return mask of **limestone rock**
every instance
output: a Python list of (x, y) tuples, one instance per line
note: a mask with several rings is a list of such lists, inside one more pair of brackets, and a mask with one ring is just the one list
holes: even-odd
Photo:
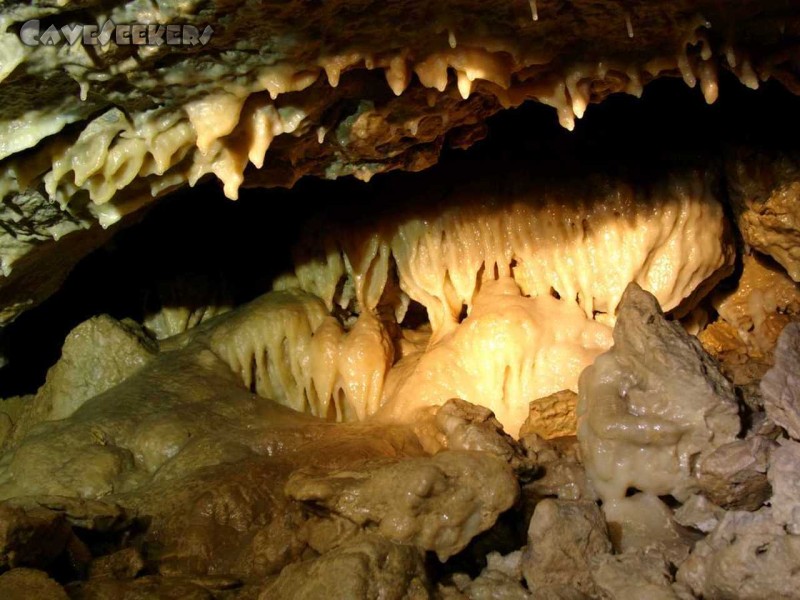
[(288, 566), (273, 583), (267, 585), (258, 600), (315, 600), (325, 598), (333, 600), (348, 600), (356, 598), (384, 598), (388, 600), (421, 600), (429, 598), (428, 583), (421, 554), (412, 547), (397, 544), (375, 535), (367, 535), (327, 553), (318, 558)]
[(792, 441), (784, 440), (771, 454), (768, 474), (773, 493), (770, 501), (773, 519), (784, 526), (787, 532), (793, 535), (800, 535), (800, 481), (797, 474), (800, 467), (800, 444)]
[(587, 480), (585, 471), (578, 455), (579, 451), (576, 437), (566, 437), (544, 440), (535, 434), (529, 434), (521, 440), (532, 462), (536, 464), (537, 469), (535, 473), (525, 478), (522, 482), (523, 507), (529, 520), (537, 503), (544, 498), (557, 498), (561, 500), (597, 500), (596, 493)]
[(545, 397), (530, 402), (530, 410), (528, 418), (521, 427), (519, 436), (522, 438), (529, 434), (534, 433), (546, 439), (568, 436), (574, 436), (576, 432), (576, 418), (577, 394), (570, 390), (563, 390)]
[(470, 600), (530, 600), (531, 594), (522, 584), (522, 572), (521, 568), (522, 552), (516, 551), (502, 557), (499, 553), (490, 553), (487, 557), (487, 565), (476, 579), (472, 580), (466, 574), (455, 574), (453, 579), (459, 591)]
[(89, 578), (133, 579), (144, 569), (145, 563), (141, 553), (134, 547), (124, 549), (108, 555), (100, 557), (93, 561), (89, 570)]
[(112, 534), (127, 530), (133, 527), (136, 521), (136, 511), (126, 509), (116, 504), (99, 500), (58, 496), (18, 497), (7, 502), (8, 505), (23, 508), (29, 512), (33, 510), (46, 509), (54, 515), (63, 517), (70, 526), (100, 534)]
[(786, 440), (771, 452), (768, 475), (774, 491), (769, 506), (755, 512), (731, 511), (724, 514), (719, 524), (705, 539), (698, 542), (690, 557), (680, 566), (677, 576), (679, 582), (689, 587), (695, 595), (711, 599), (733, 598), (752, 599), (769, 597), (788, 598), (796, 597), (799, 583), (797, 566), (800, 562), (800, 541), (798, 521), (800, 510), (796, 473), (800, 459), (800, 444)]
[(583, 592), (589, 593), (593, 590), (588, 561), (594, 556), (611, 552), (612, 547), (603, 515), (596, 503), (588, 501), (571, 501), (544, 499), (537, 505), (528, 529), (528, 545), (524, 555), (522, 569), (529, 588), (533, 590), (548, 586), (563, 585), (573, 586)]
[(675, 565), (680, 564), (688, 555), (698, 536), (678, 525), (673, 518), (672, 511), (662, 500), (650, 494), (640, 493), (628, 497), (604, 502), (603, 510), (608, 526), (610, 537), (616, 551), (620, 553), (654, 550)]
[(514, 504), (519, 494), (517, 482), (507, 464), (491, 454), (469, 451), (444, 451), (430, 458), (367, 462), (331, 472), (307, 469), (292, 474), (285, 488), (289, 497), (319, 506), (378, 532), (389, 539), (436, 552), (442, 561), (462, 550), (473, 537), (493, 525), (499, 515)]
[(504, 574), (490, 571), (481, 573), (479, 577), (471, 581), (468, 576), (462, 574), (458, 577), (454, 577), (455, 584), (466, 599), (473, 600), (529, 600), (533, 597), (521, 583), (510, 578)]
[(71, 530), (62, 515), (42, 508), (26, 510), (3, 503), (0, 507), (0, 568), (12, 568), (20, 566), (47, 568), (64, 550), (72, 534)]
[(771, 366), (771, 357), (747, 344), (735, 326), (723, 320), (719, 319), (711, 323), (696, 335), (703, 347), (710, 355), (718, 361), (723, 372), (734, 384), (742, 386), (757, 386), (763, 376)]
[(446, 439), (445, 447), (452, 450), (468, 450), (492, 453), (508, 462), (513, 468), (523, 468), (527, 466), (524, 452), (518, 443), (504, 431), (502, 426), (489, 409), (460, 400), (454, 399), (449, 401), (436, 412), (435, 423)]
[(83, 600), (149, 600), (153, 599), (182, 600), (212, 600), (219, 596), (215, 591), (203, 585), (204, 581), (197, 581), (190, 578), (178, 578), (151, 576), (147, 576), (131, 580), (120, 580), (100, 578), (69, 585), (70, 599)]
[(709, 533), (715, 529), (724, 515), (725, 511), (711, 502), (703, 494), (696, 494), (692, 496), (675, 511), (673, 516), (676, 523), (685, 527), (696, 529), (704, 533)]
[(800, 281), (800, 170), (800, 158), (795, 152), (772, 151), (738, 148), (730, 152), (726, 165), (731, 199), (739, 228), (745, 241), (754, 248), (771, 256), (786, 269), (793, 281)]
[(156, 346), (133, 323), (121, 323), (106, 314), (88, 320), (77, 327), (68, 335), (64, 343), (60, 360), (49, 371), (47, 380), (17, 421), (7, 444), (13, 444), (22, 439), (33, 426), (42, 421), (58, 420), (69, 416), (88, 400), (120, 383), (154, 357), (157, 351)]
[(747, 254), (742, 259), (743, 263), (741, 275), (734, 290), (729, 292), (718, 292), (713, 294), (712, 303), (722, 319), (736, 328), (738, 335), (747, 342), (751, 353), (762, 353), (771, 354), (781, 330), (792, 318), (800, 313), (800, 287), (796, 282), (789, 278), (783, 268), (761, 257)]
[(632, 282), (623, 296), (614, 333), (614, 347), (583, 372), (580, 381), (578, 436), (585, 466), (592, 483), (604, 500), (622, 499), (630, 487), (656, 495), (671, 494), (680, 500), (688, 497), (697, 487), (695, 463), (719, 447), (734, 440), (739, 432), (740, 426), (733, 385), (721, 374), (718, 366), (705, 352), (698, 341), (685, 332), (678, 323), (667, 321), (653, 296)]
[[(160, 550), (154, 568), (163, 576), (205, 575), (210, 572), (258, 578), (278, 573), (286, 564), (300, 559), (313, 543), (322, 550), (332, 536), (319, 530), (313, 537), (306, 525), (310, 518), (299, 504), (291, 502), (281, 491), (290, 474), (306, 464), (335, 470), (369, 458), (396, 459), (424, 454), (410, 428), (372, 424), (338, 426), (289, 410), (252, 394), (217, 356), (208, 349), (203, 324), (147, 362), (119, 384), (92, 397), (64, 420), (42, 422), (3, 456), (0, 466), (0, 495), (25, 509), (38, 502), (61, 520), (101, 536), (123, 535), (135, 516), (147, 525), (143, 540)], [(507, 491), (491, 497), (499, 500), (505, 494), (508, 507), (515, 500), (516, 482), (508, 466), (499, 459), (480, 454), (503, 465), (502, 475), (491, 483), (505, 482)]]
[(672, 588), (672, 579), (669, 569), (669, 563), (657, 550), (630, 551), (615, 555), (607, 554), (598, 555), (592, 562), (592, 577), (599, 590), (612, 600), (637, 600), (643, 598), (655, 600), (677, 600), (678, 598)]
[(771, 489), (766, 477), (770, 451), (776, 443), (763, 437), (754, 436), (744, 440), (738, 440), (719, 447), (703, 459), (698, 465), (698, 478), (701, 491), (715, 504), (727, 509), (754, 511), (761, 507), (771, 494)]
[(774, 521), (768, 510), (762, 509), (755, 513), (733, 511), (726, 513), (720, 525), (707, 537), (699, 542), (690, 556), (680, 567), (676, 579), (690, 588), (695, 595), (714, 600), (729, 598), (752, 600), (767, 598), (796, 598), (800, 577), (796, 566), (800, 563), (800, 536), (786, 534), (782, 526)]
[(771, 420), (785, 429), (793, 439), (800, 439), (800, 374), (800, 322), (786, 326), (780, 337), (775, 352), (775, 365), (763, 378), (760, 385), (766, 411)]

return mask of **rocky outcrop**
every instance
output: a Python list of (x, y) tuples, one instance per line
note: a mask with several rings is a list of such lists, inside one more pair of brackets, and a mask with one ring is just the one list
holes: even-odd
[(518, 496), (518, 488), (510, 467), (488, 453), (452, 450), (439, 453), (432, 457), (351, 465), (344, 470), (330, 472), (298, 471), (291, 476), (286, 487), (286, 493), (291, 498), (319, 506), (356, 523), (360, 526), (377, 531), (385, 538), (435, 552), (443, 561), (462, 550), (470, 540), (493, 525), (499, 515), (512, 507)]
[(783, 266), (794, 281), (800, 281), (800, 208), (800, 158), (795, 152), (769, 149), (738, 148), (730, 152), (726, 167), (729, 183), (730, 195), (739, 228), (745, 241), (754, 248), (772, 257)]
[(629, 488), (656, 495), (672, 495), (682, 501), (698, 488), (696, 464), (720, 446), (733, 441), (741, 429), (733, 387), (698, 342), (678, 324), (665, 319), (655, 298), (634, 284), (630, 284), (623, 297), (614, 334), (614, 347), (581, 374), (580, 386), (578, 436), (587, 473), (603, 500), (622, 500)]

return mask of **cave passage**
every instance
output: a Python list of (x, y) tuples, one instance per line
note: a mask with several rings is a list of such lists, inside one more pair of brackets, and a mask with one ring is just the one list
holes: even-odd
[[(436, 172), (468, 173), (511, 162), (529, 165), (532, 172), (542, 173), (590, 170), (635, 173), (644, 178), (668, 164), (721, 161), (729, 144), (746, 144), (778, 149), (792, 147), (800, 132), (800, 122), (792, 118), (800, 101), (777, 83), (767, 82), (755, 91), (743, 87), (733, 76), (722, 76), (720, 97), (714, 105), (707, 105), (698, 91), (673, 78), (649, 83), (641, 99), (619, 93), (590, 108), (572, 133), (561, 128), (551, 108), (531, 102), (489, 118), (486, 138), (467, 150), (445, 149), (438, 165), (423, 174), (398, 172), (381, 175), (366, 183), (348, 177), (330, 181), (308, 178), (301, 180), (292, 190), (244, 188), (237, 202), (226, 200), (217, 182), (201, 182), (195, 187), (174, 193), (77, 265), (59, 291), (45, 302), (20, 316), (0, 333), (4, 363), (0, 371), (0, 398), (33, 393), (43, 382), (47, 369), (56, 362), (65, 335), (81, 322), (99, 313), (142, 322), (150, 310), (174, 302), (191, 302), (216, 297), (235, 307), (269, 290), (273, 279), (291, 266), (291, 249), (311, 216), (324, 210), (362, 220), (380, 209), (380, 200), (397, 187), (413, 188), (415, 180), (436, 179)], [(424, 320), (424, 310), (412, 306), (408, 319)], [(183, 296), (173, 294), (176, 285), (182, 286)]]

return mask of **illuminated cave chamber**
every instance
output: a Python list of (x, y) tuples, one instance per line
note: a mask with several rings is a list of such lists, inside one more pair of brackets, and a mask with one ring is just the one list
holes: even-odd
[[(440, 164), (427, 172), (380, 175), (370, 182), (302, 180), (293, 190), (243, 190), (237, 204), (223, 199), (213, 182), (178, 194), (80, 264), (59, 294), (10, 325), (4, 335), (8, 355), (3, 395), (34, 391), (68, 331), (82, 320), (101, 313), (137, 320), (164, 349), (198, 342), (220, 357), (248, 390), (300, 411), (340, 422), (376, 418), (414, 422), (420, 412), (456, 397), (489, 407), (514, 436), (528, 415), (530, 402), (565, 389), (577, 391), (579, 373), (612, 345), (611, 333), (620, 299), (630, 281), (653, 293), (664, 311), (698, 327), (717, 317), (708, 297), (717, 285), (736, 286), (745, 250), (733, 227), (725, 159), (740, 146), (778, 148), (794, 134), (780, 116), (796, 109), (797, 100), (775, 84), (754, 92), (728, 81), (717, 104), (706, 107), (698, 93), (674, 81), (654, 82), (641, 99), (614, 97), (590, 109), (574, 133), (559, 129), (550, 108), (530, 104), (490, 120), (488, 138), (469, 151), (447, 150)], [(45, 335), (48, 343), (30, 344)]]

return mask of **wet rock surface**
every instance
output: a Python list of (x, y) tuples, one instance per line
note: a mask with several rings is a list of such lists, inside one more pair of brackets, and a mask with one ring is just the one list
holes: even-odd
[(369, 529), (373, 527), (384, 537), (436, 552), (441, 560), (445, 560), (463, 549), (473, 537), (489, 528), (500, 514), (512, 507), (518, 496), (518, 486), (510, 468), (504, 466), (500, 460), (486, 453), (450, 450), (442, 452), (431, 458), (410, 459), (396, 462), (377, 461), (327, 473), (316, 473), (312, 470), (292, 473), (286, 486), (286, 494), (293, 499), (317, 505)]
[[(118, 314), (93, 316), (72, 330), (40, 391), (0, 404), (0, 599), (375, 599), (570, 600), (794, 598), (800, 588), (800, 287), (800, 169), (796, 151), (725, 141), (644, 173), (629, 165), (614, 174), (542, 164), (489, 165), (490, 177), (438, 174), (422, 179), (425, 192), (399, 186), (386, 204), (413, 196), (422, 208), (451, 207), (440, 232), (437, 212), (402, 213), (370, 231), (380, 211), (341, 215), (365, 230), (338, 229), (327, 219), (301, 243), (295, 271), (277, 278), (271, 293), (234, 308), (221, 289), (181, 292), (168, 284), (160, 311), (133, 322)], [(246, 186), (292, 186), (305, 175), (329, 179), (427, 169), (448, 149), (466, 148), (488, 135), (487, 118), (530, 100), (552, 106), (559, 124), (571, 130), (590, 106), (620, 92), (638, 96), (652, 79), (680, 77), (713, 104), (723, 71), (752, 89), (771, 79), (800, 94), (796, 48), (800, 38), (800, 12), (784, 0), (627, 3), (600, 0), (497, 2), (220, 2), (11, 2), (0, 9), (0, 328), (53, 294), (78, 260), (144, 215), (154, 201), (183, 186), (217, 179), (230, 199)], [(19, 40), (23, 21), (64, 24), (72, 20), (141, 19), (214, 27), (205, 47), (26, 45)], [(406, 422), (369, 416), (386, 407), (385, 373), (396, 365), (412, 405), (425, 387), (435, 390)], [(283, 227), (278, 206), (258, 236)], [(544, 365), (549, 385), (529, 385)], [(257, 271), (266, 251), (240, 268)], [(208, 307), (197, 299), (205, 293), (222, 298)], [(522, 338), (512, 362), (502, 353)], [(419, 358), (438, 345), (439, 360)], [(474, 324), (475, 336), (451, 342)], [(537, 248), (552, 246), (551, 265)]]
[[(597, 471), (585, 468), (586, 438), (566, 436), (545, 439), (528, 427), (519, 441), (506, 434), (490, 410), (458, 400), (447, 402), (416, 428), (382, 423), (332, 424), (287, 410), (255, 396), (204, 345), (205, 335), (185, 335), (141, 365), (137, 362), (123, 381), (83, 402), (64, 420), (41, 420), (0, 462), (5, 500), (0, 506), (0, 587), (10, 599), (21, 586), (31, 594), (90, 599), (199, 598), (457, 598), (505, 600), (607, 598), (735, 598), (792, 597), (800, 551), (800, 496), (796, 486), (800, 445), (764, 417), (747, 420), (737, 439), (728, 428), (714, 429), (714, 417), (728, 426), (738, 422), (727, 409), (733, 390), (701, 350), (665, 321), (644, 295), (633, 306), (648, 307), (638, 326), (651, 327), (641, 352), (672, 346), (706, 368), (702, 386), (698, 369), (691, 371), (693, 389), (716, 390), (710, 413), (715, 442), (682, 477), (679, 489), (692, 492), (678, 499), (628, 488), (621, 498), (594, 484)], [(653, 398), (671, 399), (678, 389), (656, 369), (646, 379)], [(778, 351), (772, 388), (791, 395), (793, 385)], [(128, 458), (108, 470), (107, 453)], [(625, 332), (627, 300), (616, 328)], [(65, 463), (56, 465), (46, 460), (57, 450)], [(31, 479), (25, 475), (35, 469), (49, 476)], [(74, 460), (76, 471), (64, 470)]]

